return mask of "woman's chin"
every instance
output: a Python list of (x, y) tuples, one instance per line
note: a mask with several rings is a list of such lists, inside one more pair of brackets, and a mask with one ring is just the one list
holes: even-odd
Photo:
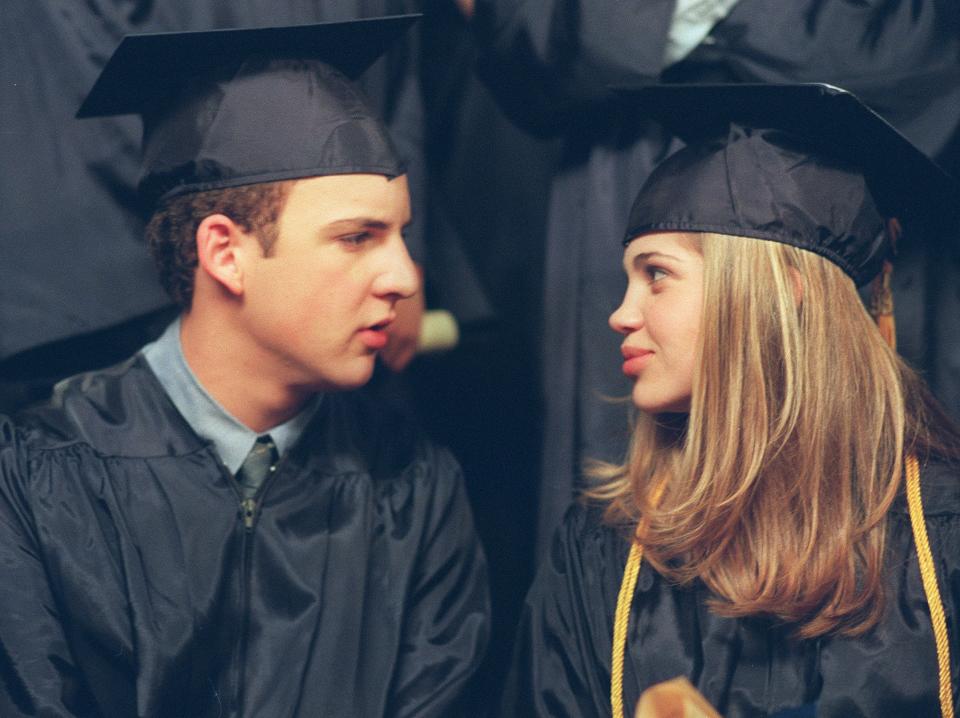
[(649, 391), (642, 391), (639, 387), (635, 387), (632, 396), (633, 405), (639, 410), (648, 414), (658, 416), (662, 414), (689, 414), (690, 408), (690, 395), (659, 396)]

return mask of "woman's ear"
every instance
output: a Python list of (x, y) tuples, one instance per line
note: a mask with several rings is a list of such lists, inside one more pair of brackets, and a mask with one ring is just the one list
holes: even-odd
[(196, 234), (196, 243), (198, 263), (198, 270), (204, 273), (232, 295), (239, 296), (243, 294), (243, 277), (241, 256), (244, 233), (232, 219), (222, 214), (213, 214), (204, 218), (198, 226)]

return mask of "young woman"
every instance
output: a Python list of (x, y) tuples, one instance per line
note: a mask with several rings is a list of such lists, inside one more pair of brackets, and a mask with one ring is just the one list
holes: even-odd
[[(622, 335), (623, 371), (634, 380), (631, 398), (638, 411), (629, 457), (622, 466), (599, 467), (589, 500), (571, 508), (529, 595), (507, 699), (508, 714), (546, 716), (629, 716), (644, 688), (683, 675), (725, 716), (764, 716), (800, 710), (832, 716), (951, 715), (958, 679), (956, 634), (960, 593), (960, 437), (919, 379), (889, 347), (858, 296), (857, 287), (875, 276), (889, 250), (880, 211), (916, 218), (932, 195), (903, 196), (902, 174), (914, 173), (914, 189), (931, 186), (937, 170), (862, 106), (846, 121), (847, 96), (829, 88), (740, 88), (732, 101), (721, 88), (659, 88), (646, 100), (716, 131), (689, 107), (702, 108), (724, 127), (666, 159), (643, 187), (632, 210), (623, 260), (629, 288), (609, 324)], [(825, 115), (839, 123), (838, 137), (859, 135), (865, 152), (887, 153), (887, 168), (850, 160), (848, 148), (832, 147), (800, 117)]]

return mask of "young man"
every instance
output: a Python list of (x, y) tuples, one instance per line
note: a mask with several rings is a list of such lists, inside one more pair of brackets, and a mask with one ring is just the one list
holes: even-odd
[(105, 69), (82, 114), (143, 113), (145, 120), (145, 168), (141, 189), (155, 209), (147, 233), (163, 282), (184, 312), (159, 340), (117, 367), (64, 381), (48, 404), (0, 427), (0, 716), (310, 716), (451, 715), (485, 648), (489, 611), (484, 563), (454, 459), (415, 434), (389, 407), (358, 390), (369, 380), (399, 300), (418, 291), (418, 277), (401, 238), (410, 216), (405, 177), (384, 129), (351, 83), (407, 23), (397, 20), (266, 30), (129, 37)]

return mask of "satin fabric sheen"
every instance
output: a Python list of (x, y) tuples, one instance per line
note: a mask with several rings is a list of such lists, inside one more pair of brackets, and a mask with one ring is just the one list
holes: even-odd
[(258, 56), (245, 60), (234, 73), (190, 85), (194, 93), (186, 99), (175, 99), (175, 109), (158, 119), (149, 113), (145, 119), (144, 161), (139, 188), (144, 197), (155, 203), (183, 193), (314, 176), (360, 173), (383, 174), (392, 179), (405, 171), (385, 128), (358, 87), (333, 67), (317, 62), (295, 65)]
[[(645, 687), (679, 676), (686, 676), (725, 718), (767, 716), (816, 703), (817, 716), (853, 718), (860, 716), (939, 716), (937, 656), (905, 500), (901, 497), (890, 514), (887, 571), (887, 608), (878, 628), (859, 639), (835, 638), (801, 642), (791, 639), (789, 629), (762, 618), (737, 619), (717, 617), (706, 608), (707, 591), (702, 585), (683, 590), (671, 586), (644, 562), (632, 604), (624, 673), (624, 704), (629, 714)], [(609, 693), (613, 617), (628, 550), (623, 532), (602, 524), (600, 508), (576, 506), (568, 512), (527, 599), (503, 712), (503, 716), (611, 716)], [(922, 479), (926, 520), (949, 631), (955, 701), (960, 679), (957, 615), (960, 598), (960, 471), (937, 465), (923, 468)]]
[(788, 133), (774, 129), (756, 129), (731, 123), (727, 137), (685, 147), (659, 165), (651, 174), (632, 205), (623, 244), (645, 233), (657, 231), (711, 232), (777, 241), (816, 253), (839, 265), (859, 285), (864, 285), (878, 273), (888, 248), (881, 234), (883, 223), (861, 170), (818, 152), (808, 143)]
[(197, 438), (173, 408), (140, 356), (110, 370), (61, 384), (51, 405), (26, 414), (19, 428), (3, 419), (0, 429), (0, 716), (446, 716), (483, 654), (489, 629), (486, 568), (454, 459), (421, 439), (362, 394), (328, 395), (304, 434), (264, 487), (254, 529), (245, 530), (237, 487), (208, 444)]

